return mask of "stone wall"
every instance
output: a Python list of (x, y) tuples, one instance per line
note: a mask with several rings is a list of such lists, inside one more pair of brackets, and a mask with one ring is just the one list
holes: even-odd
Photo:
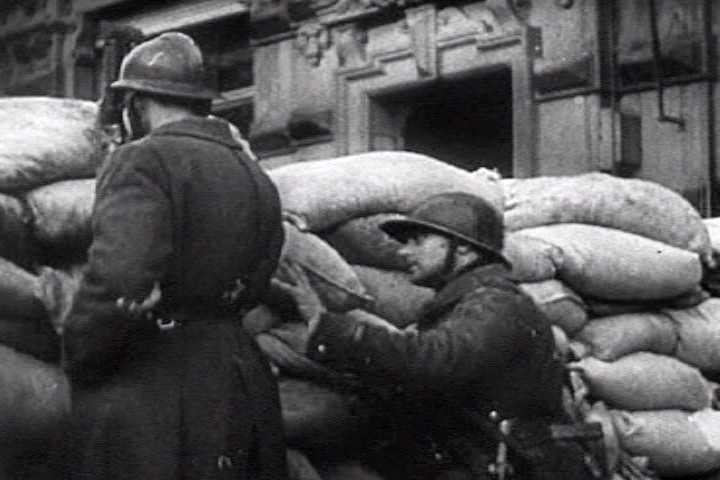
[(72, 39), (77, 23), (72, 15), (71, 0), (5, 0), (0, 7), (0, 63), (2, 71), (0, 75), (0, 93), (7, 95), (52, 95), (63, 96), (66, 92), (66, 82), (65, 65), (72, 48)]

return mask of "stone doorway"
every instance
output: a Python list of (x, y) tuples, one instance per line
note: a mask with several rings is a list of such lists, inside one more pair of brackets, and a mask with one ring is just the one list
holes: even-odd
[(393, 99), (395, 105), (405, 103), (404, 125), (400, 127), (400, 142), (403, 149), (429, 155), (464, 169), (473, 170), (482, 167), (497, 169), (503, 177), (513, 176), (513, 105), (511, 68), (503, 68), (470, 78), (439, 82), (405, 95), (405, 99)]

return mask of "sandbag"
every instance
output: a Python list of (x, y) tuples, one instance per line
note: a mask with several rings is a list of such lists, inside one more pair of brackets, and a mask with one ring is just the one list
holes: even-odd
[(101, 136), (96, 124), (98, 109), (96, 104), (86, 100), (43, 97), (11, 97), (0, 99), (0, 192), (21, 191), (63, 179), (92, 177), (102, 157)]
[(552, 279), (538, 282), (519, 284), (520, 288), (530, 296), (553, 325), (560, 327), (567, 335), (572, 336), (588, 322), (588, 315), (583, 301), (579, 296), (560, 281)]
[(288, 480), (323, 480), (323, 479), (309, 460), (303, 453), (295, 449), (287, 449), (286, 457), (288, 468)]
[(328, 242), (348, 263), (390, 270), (405, 270), (409, 265), (406, 259), (398, 255), (398, 250), (403, 245), (380, 229), (380, 225), (387, 220), (401, 216), (397, 214), (387, 213), (381, 213), (352, 219), (329, 231), (320, 234), (322, 238)]
[(350, 408), (351, 398), (336, 392), (322, 385), (300, 379), (281, 377), (278, 382), (283, 422), (288, 447), (301, 449), (333, 444), (345, 441), (351, 433), (356, 424), (356, 420), (352, 415)]
[(702, 277), (702, 265), (697, 254), (630, 233), (619, 230), (592, 225), (567, 223), (524, 229), (522, 234), (548, 242), (560, 248), (563, 257), (556, 266), (558, 277), (579, 294), (601, 299), (645, 301), (674, 298), (689, 292), (698, 286)]
[(501, 179), (505, 194), (505, 224), (510, 231), (558, 223), (583, 223), (621, 230), (698, 253), (708, 265), (713, 265), (709, 236), (698, 212), (686, 199), (676, 192), (660, 184), (646, 180), (621, 178), (603, 173), (595, 172), (569, 176), (550, 176), (522, 179)]
[(329, 310), (336, 311), (345, 311), (364, 306), (371, 300), (367, 295), (365, 288), (353, 269), (337, 252), (318, 236), (309, 232), (303, 232), (286, 220), (283, 224), (285, 232), (285, 241), (281, 254), (281, 266), (276, 275), (278, 279), (285, 281), (289, 280), (283, 273), (283, 263), (289, 263), (299, 265), (306, 271), (313, 287)]
[(661, 313), (651, 313), (647, 312), (619, 315), (593, 319), (582, 328), (575, 337), (575, 340), (581, 341), (590, 346), (591, 355), (599, 359), (610, 362), (614, 361), (628, 354), (644, 351), (667, 355), (672, 355), (677, 345), (678, 337), (674, 324), (668, 316)]
[(328, 159), (294, 163), (270, 169), (268, 173), (278, 187), (284, 210), (296, 217), (298, 223), (303, 230), (320, 231), (328, 229), (354, 218), (388, 212), (407, 213), (429, 196), (452, 191), (461, 191), (477, 195), (486, 199), (500, 211), (504, 203), (502, 189), (497, 176), (484, 169), (472, 173), (425, 155), (403, 151), (376, 151)]
[(37, 295), (38, 289), (38, 277), (0, 256), (0, 318), (19, 319), (44, 319), (47, 314), (41, 298)]
[(248, 312), (242, 319), (242, 324), (245, 331), (254, 336), (268, 331), (282, 322), (282, 319), (278, 313), (269, 306), (264, 304), (260, 304)]
[(610, 413), (621, 447), (632, 455), (649, 459), (649, 467), (659, 475), (668, 477), (698, 475), (720, 468), (720, 410), (705, 409), (692, 413), (680, 410), (668, 410), (631, 412), (614, 410)]
[(338, 463), (325, 468), (322, 471), (323, 480), (384, 480), (378, 474), (365, 467), (358, 460), (349, 460), (342, 463)]
[(556, 265), (560, 265), (562, 261), (562, 251), (557, 246), (532, 236), (524, 235), (522, 231), (506, 233), (503, 254), (512, 264), (511, 278), (518, 282), (537, 282), (552, 279), (557, 276), (557, 269)]
[(9, 195), (0, 194), (0, 257), (7, 259), (24, 268), (30, 268), (33, 262), (34, 253), (32, 248), (33, 242), (31, 231), (31, 215), (29, 211), (19, 199), (13, 196)]
[(706, 218), (702, 220), (708, 232), (709, 240), (712, 251), (716, 253), (720, 253), (720, 217), (715, 217), (711, 218)]
[(10, 439), (16, 443), (49, 442), (64, 417), (68, 413), (70, 405), (70, 395), (69, 382), (59, 368), (5, 346), (0, 346), (0, 363), (3, 367), (0, 371), (0, 429), (3, 433), (1, 440)]
[(668, 299), (648, 301), (612, 301), (588, 297), (586, 296), (584, 300), (591, 318), (597, 318), (634, 313), (649, 312), (654, 312), (666, 308), (682, 309), (691, 308), (700, 304), (710, 298), (711, 294), (699, 285), (687, 293), (677, 297)]
[(55, 182), (30, 191), (25, 198), (31, 212), (34, 237), (39, 243), (46, 245), (66, 245), (84, 251), (89, 247), (92, 239), (91, 221), (92, 211), (95, 199), (95, 179), (78, 179)]
[(687, 309), (668, 309), (663, 311), (673, 320), (678, 338), (677, 347), (674, 354), (677, 358), (706, 372), (720, 373), (720, 298), (711, 298), (695, 307)]
[(411, 283), (406, 274), (397, 271), (385, 270), (359, 265), (353, 265), (352, 267), (365, 287), (367, 293), (373, 300), (364, 308), (400, 328), (417, 322), (428, 303), (434, 298), (435, 294), (432, 289), (418, 286)]
[(75, 296), (79, 288), (82, 278), (84, 265), (77, 265), (75, 266), (62, 269), (45, 266), (39, 268), (35, 293), (36, 297), (40, 299), (47, 313), (48, 319), (50, 323), (59, 334), (61, 334), (71, 307)]
[(647, 352), (638, 352), (624, 356), (613, 362), (608, 362), (592, 357), (587, 357), (570, 364), (571, 368), (580, 371), (590, 388), (590, 392), (593, 397), (606, 403), (612, 408), (631, 411), (640, 410), (679, 409), (694, 411), (710, 407), (714, 397), (714, 385), (703, 377), (699, 370), (673, 357)]
[(44, 362), (56, 364), (60, 361), (61, 347), (61, 341), (60, 337), (48, 320), (44, 318), (36, 319), (22, 319), (0, 318), (0, 345), (11, 348), (18, 352), (29, 355)]

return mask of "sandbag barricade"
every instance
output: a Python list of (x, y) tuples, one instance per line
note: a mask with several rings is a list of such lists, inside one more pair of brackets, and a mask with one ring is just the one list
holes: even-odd
[(620, 358), (612, 362), (606, 362), (593, 357), (587, 357), (570, 365), (572, 369), (579, 370), (589, 386), (591, 395), (596, 399), (604, 402), (613, 408), (632, 411), (640, 410), (679, 409), (694, 411), (711, 407), (715, 398), (716, 386), (702, 375), (700, 371), (673, 357), (646, 352), (637, 352)]
[(524, 229), (523, 234), (550, 243), (561, 250), (561, 260), (555, 265), (560, 279), (576, 292), (593, 297), (614, 300), (659, 300), (676, 297), (694, 289), (702, 280), (702, 265), (697, 254), (647, 238), (614, 229), (578, 223), (564, 223)]
[(103, 153), (100, 130), (97, 126), (98, 105), (85, 100), (42, 97), (10, 97), (0, 99), (0, 191), (5, 192), (25, 191), (49, 183), (65, 179), (94, 177), (97, 166), (102, 162)]
[(91, 218), (95, 197), (96, 179), (77, 179), (56, 182), (34, 189), (26, 194), (25, 200), (31, 212), (33, 234), (36, 241), (42, 245), (55, 247), (64, 246), (83, 252), (89, 247), (92, 235), (91, 228)]
[(0, 469), (16, 467), (5, 463), (24, 459), (41, 459), (50, 446), (70, 408), (70, 393), (69, 382), (59, 368), (5, 346), (0, 346), (0, 363), (3, 367), (0, 371), (0, 429), (3, 433), (0, 437)]
[(367, 304), (372, 299), (366, 295), (365, 288), (350, 265), (331, 247), (318, 236), (310, 232), (301, 231), (293, 223), (286, 221), (282, 223), (285, 230), (285, 241), (281, 255), (281, 266), (276, 275), (280, 280), (287, 279), (283, 274), (282, 262), (298, 265), (307, 272), (311, 284), (328, 308), (335, 311), (347, 311)]
[(630, 412), (614, 410), (610, 412), (621, 447), (635, 456), (647, 458), (650, 468), (658, 474), (669, 477), (678, 477), (704, 474), (720, 468), (720, 411), (712, 409), (706, 409), (695, 412), (689, 412), (681, 410), (666, 410)]
[(670, 317), (661, 313), (639, 312), (640, 313), (623, 314), (593, 319), (580, 330), (574, 338), (578, 341), (583, 342), (589, 346), (593, 357), (608, 362), (612, 362), (632, 353), (643, 352), (650, 352), (667, 355), (672, 355), (676, 350), (678, 342), (678, 337), (675, 327)]
[(525, 179), (512, 179), (502, 180), (505, 194), (505, 226), (512, 231), (544, 225), (563, 223), (581, 223), (602, 226), (623, 231), (645, 237), (699, 254), (707, 265), (714, 265), (708, 232), (699, 213), (686, 199), (676, 192), (657, 183), (640, 179), (619, 178), (608, 174), (596, 172), (570, 176), (550, 176)]
[(497, 177), (484, 170), (471, 173), (428, 156), (405, 151), (378, 151), (322, 160), (307, 161), (276, 167), (268, 172), (277, 185), (284, 210), (295, 217), (297, 223), (303, 230), (316, 231), (326, 230), (355, 218), (381, 213), (407, 213), (426, 198), (435, 194), (453, 191), (460, 191), (477, 195), (486, 199), (501, 212), (504, 203), (502, 188)]
[(716, 374), (720, 372), (720, 298), (710, 298), (696, 307), (687, 309), (668, 309), (663, 311), (674, 323), (677, 340), (677, 345), (674, 351), (675, 356), (685, 362), (696, 367), (705, 372)]
[(330, 244), (349, 263), (377, 268), (385, 270), (405, 270), (408, 266), (408, 261), (397, 254), (401, 244), (379, 228), (383, 221), (403, 216), (386, 212), (373, 215), (355, 218), (348, 221), (329, 231), (324, 232), (319, 235)]
[[(710, 234), (697, 213), (682, 197), (657, 184), (641, 180), (620, 179), (603, 174), (504, 180), (484, 169), (468, 172), (427, 156), (408, 152), (372, 152), (324, 160), (310, 161), (270, 169), (269, 174), (277, 184), (287, 218), (285, 225), (286, 241), (277, 278), (284, 279), (283, 269), (289, 265), (302, 267), (322, 300), (334, 310), (343, 310), (361, 320), (376, 315), (399, 328), (411, 328), (435, 293), (411, 284), (402, 271), (408, 265), (397, 254), (399, 244), (379, 230), (379, 223), (390, 217), (405, 214), (431, 194), (460, 190), (484, 197), (504, 213), (507, 230), (504, 253), (513, 265), (512, 276), (552, 321), (558, 338), (569, 337), (574, 348), (564, 350), (564, 358), (573, 357), (571, 367), (582, 373), (590, 397), (630, 416), (681, 411), (687, 416), (712, 411), (715, 385), (702, 374), (716, 369), (714, 312), (700, 283), (704, 267), (712, 267)], [(339, 448), (356, 433), (351, 398), (340, 387), (347, 378), (306, 358), (307, 328), (283, 301), (268, 301), (243, 318), (243, 323), (279, 373), (285, 425), (296, 451), (288, 453), (297, 477), (312, 479), (363, 469), (348, 457), (343, 465), (307, 465), (318, 458), (304, 455), (313, 449)], [(0, 240), (0, 256), (27, 269), (33, 265), (20, 254), (28, 242), (46, 252), (63, 245), (85, 250), (90, 241), (90, 220), (94, 191), (94, 162), (92, 170), (70, 168), (60, 176), (50, 172), (37, 181), (14, 187), (6, 205), (18, 234), (6, 247)], [(17, 285), (38, 283), (37, 295), (58, 332), (80, 277), (60, 262), (40, 267)], [(713, 457), (700, 467), (682, 459), (661, 459), (670, 429), (655, 431), (656, 442), (639, 443), (614, 421), (626, 452), (649, 457), (659, 471), (687, 474), (715, 467)], [(685, 457), (691, 460), (701, 455), (694, 450)], [(2, 189), (2, 158), (0, 154), (0, 193)], [(690, 449), (704, 445), (690, 442)]]

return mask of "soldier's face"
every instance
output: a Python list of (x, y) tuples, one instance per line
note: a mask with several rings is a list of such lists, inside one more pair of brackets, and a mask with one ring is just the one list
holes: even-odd
[(440, 281), (445, 273), (447, 258), (450, 247), (450, 242), (447, 237), (433, 233), (425, 232), (420, 232), (408, 238), (405, 244), (399, 249), (398, 253), (407, 261), (410, 266), (408, 270), (409, 278), (412, 282), (418, 285), (433, 287)]

